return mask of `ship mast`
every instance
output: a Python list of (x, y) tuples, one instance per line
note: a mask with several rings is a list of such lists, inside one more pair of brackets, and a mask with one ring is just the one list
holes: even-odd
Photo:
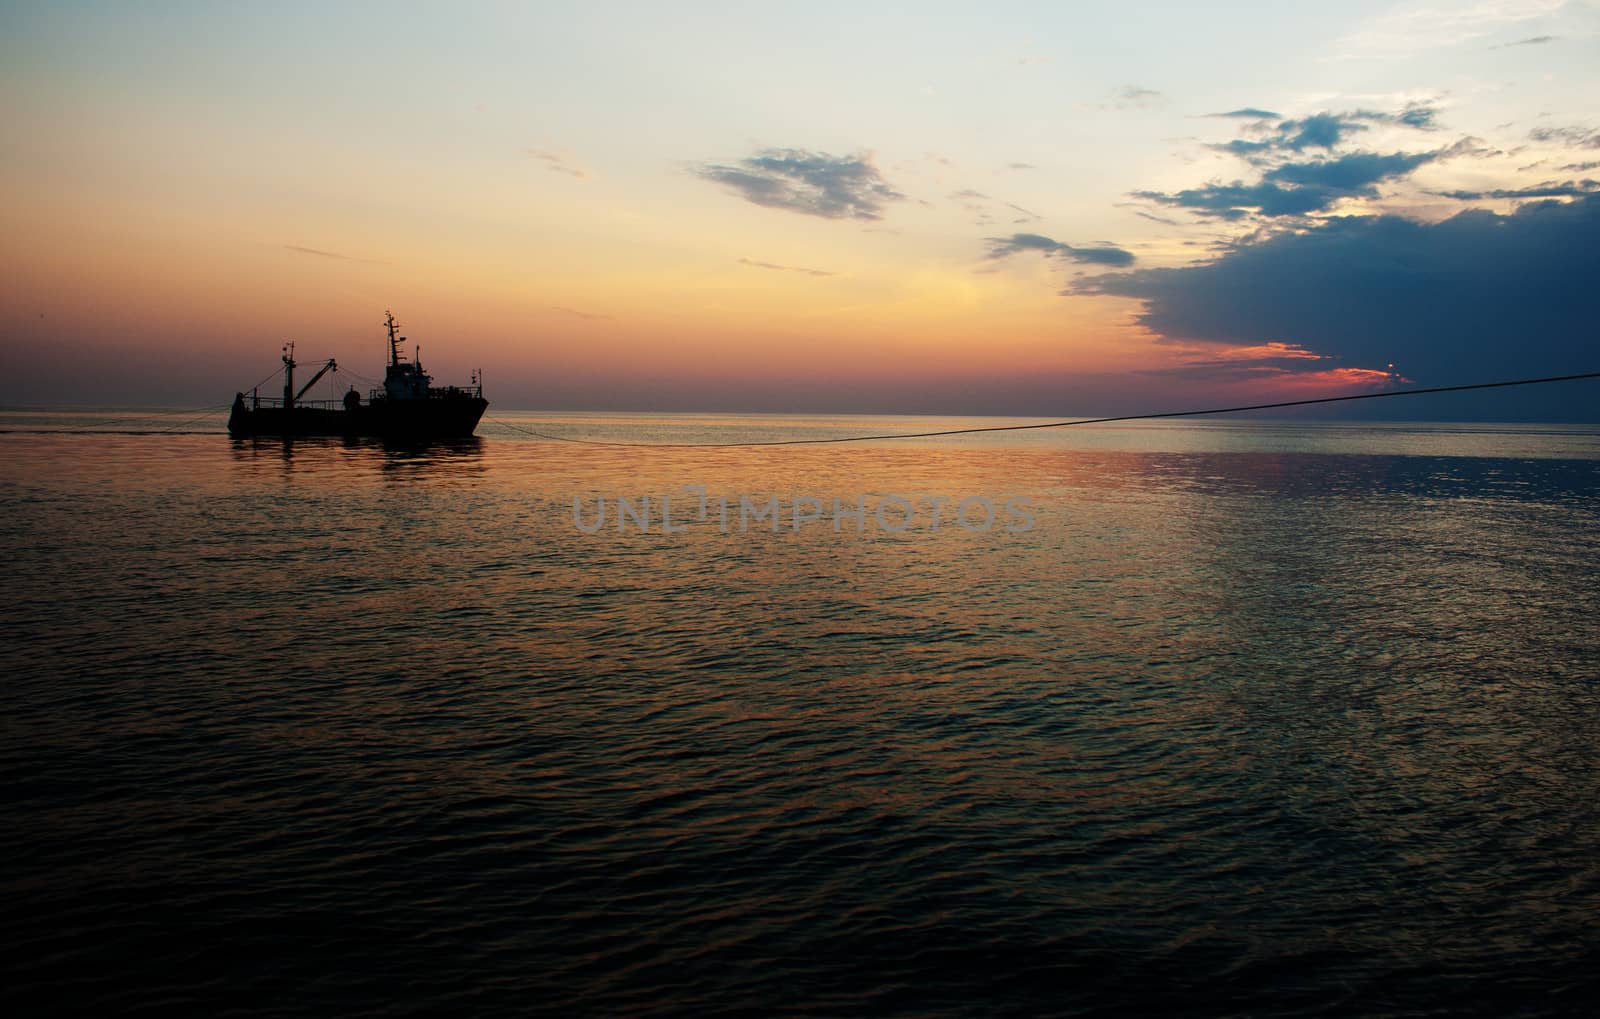
[(284, 345), (282, 359), (285, 366), (285, 377), (283, 407), (286, 411), (292, 409), (295, 398), (293, 386), (293, 372), (296, 365), (294, 358), (294, 342), (290, 341)]
[(401, 339), (398, 335), (398, 324), (390, 312), (386, 310), (386, 326), (390, 347), (390, 366), (398, 366), (400, 362), (399, 347)]

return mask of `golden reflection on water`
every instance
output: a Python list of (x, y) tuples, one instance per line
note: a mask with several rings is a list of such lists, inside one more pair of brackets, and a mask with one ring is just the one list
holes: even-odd
[[(820, 957), (842, 987), (843, 1010), (872, 1012), (878, 989), (944, 980), (967, 1001), (1050, 974), (1037, 1005), (1060, 1008), (1060, 987), (1127, 995), (1129, 972), (1252, 988), (1291, 974), (1321, 1001), (1349, 1005), (1347, 983), (1414, 981), (1418, 1001), (1468, 980), (1488, 988), (1513, 956), (1577, 979), (1596, 902), (1595, 775), (1600, 462), (1585, 431), (1272, 427), (1144, 430), (842, 447), (646, 450), (538, 442), (491, 432), (473, 443), (413, 449), (339, 440), (233, 441), (221, 436), (0, 435), (0, 536), (10, 549), (0, 599), (9, 726), (0, 766), (19, 801), (28, 852), (11, 856), (14, 944), (32, 917), (85, 916), (113, 931), (146, 930), (165, 903), (185, 923), (259, 914), (227, 896), (245, 880), (276, 908), (363, 917), (377, 931), (419, 927), (425, 961), (505, 945), (470, 961), (505, 974), (537, 962), (551, 1007), (627, 1013), (665, 986), (648, 966), (752, 1008), (779, 999), (771, 960)], [(572, 499), (678, 496), (688, 484), (721, 496), (916, 499), (920, 524), (902, 532), (804, 527), (581, 532), (572, 521)], [(527, 418), (528, 425), (660, 439), (719, 439), (861, 428), (859, 420)], [(1026, 497), (1037, 518), (1032, 531), (928, 526), (927, 499)], [(283, 955), (281, 926), (197, 928), (196, 942), (235, 944), (312, 986), (321, 960)], [(118, 977), (94, 941), (66, 939), (58, 953), (90, 981)], [(322, 934), (347, 953), (366, 943), (359, 926)]]

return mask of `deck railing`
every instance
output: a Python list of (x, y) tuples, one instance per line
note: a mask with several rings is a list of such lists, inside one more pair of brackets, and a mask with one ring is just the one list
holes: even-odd
[[(342, 401), (336, 400), (297, 400), (292, 404), (296, 408), (334, 410), (343, 409)], [(263, 397), (252, 400), (247, 398), (246, 405), (252, 409), (265, 409), (282, 408), (284, 401), (280, 398), (269, 398)]]
[[(468, 386), (464, 387), (451, 386), (431, 389), (427, 392), (427, 399), (455, 399), (472, 398), (481, 399), (481, 386)], [(369, 390), (368, 401), (386, 401), (390, 399), (384, 389), (375, 388)]]
[[(461, 387), (452, 386), (430, 389), (427, 394), (429, 400), (448, 399), (482, 398), (481, 386), (471, 386)], [(344, 410), (344, 404), (341, 400), (295, 400), (293, 406), (297, 408), (332, 410)], [(247, 397), (246, 404), (250, 409), (274, 409), (283, 407), (283, 399), (274, 397)], [(386, 401), (390, 399), (382, 388), (369, 389), (366, 402)]]

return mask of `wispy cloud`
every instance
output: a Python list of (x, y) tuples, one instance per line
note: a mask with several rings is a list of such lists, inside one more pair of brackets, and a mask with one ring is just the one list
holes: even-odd
[(1135, 215), (1151, 221), (1170, 226), (1175, 226), (1179, 225), (1176, 221), (1166, 217), (1159, 216), (1149, 212), (1140, 210), (1136, 210)]
[(386, 261), (356, 257), (321, 249), (297, 245), (285, 244), (281, 246), (286, 250), (299, 254), (320, 258), (354, 263), (371, 264), (387, 264)]
[(1395, 153), (1384, 155), (1367, 152), (1352, 153), (1335, 158), (1297, 163), (1285, 163), (1266, 173), (1263, 178), (1266, 182), (1301, 187), (1325, 189), (1353, 194), (1373, 194), (1372, 186), (1378, 182), (1408, 174), (1420, 166), (1439, 158), (1444, 152), (1440, 150), (1413, 154)]
[(1350, 114), (1319, 113), (1299, 120), (1289, 120), (1278, 125), (1276, 134), (1260, 143), (1266, 147), (1283, 148), (1298, 152), (1310, 147), (1331, 149), (1353, 133), (1368, 130), (1368, 125), (1362, 122), (1366, 117)]
[(1042, 218), (1038, 214), (1018, 204), (997, 199), (974, 189), (967, 188), (951, 192), (948, 197), (974, 216), (975, 225), (986, 226), (1003, 217), (1009, 218), (1012, 224), (1034, 223)]
[(525, 154), (545, 163), (550, 170), (580, 179), (588, 179), (589, 173), (575, 163), (572, 156), (568, 153), (550, 150), (530, 148), (524, 150)]
[(1111, 101), (1097, 104), (1098, 109), (1123, 110), (1153, 108), (1163, 105), (1167, 99), (1160, 91), (1133, 84), (1129, 84), (1120, 87), (1113, 92)]
[(1263, 109), (1251, 107), (1246, 107), (1230, 111), (1210, 114), (1205, 116), (1216, 118), (1261, 119), (1278, 119), (1280, 115), (1275, 112)]
[(589, 320), (608, 320), (615, 317), (608, 314), (586, 311), (564, 306), (546, 306), (552, 311), (578, 318)]
[(1586, 180), (1561, 182), (1549, 181), (1541, 184), (1519, 188), (1484, 190), (1460, 190), (1436, 193), (1444, 197), (1467, 201), (1490, 199), (1525, 199), (1571, 197), (1580, 197), (1600, 191), (1600, 181), (1585, 179)]
[(989, 246), (988, 258), (1002, 259), (1014, 254), (1037, 251), (1047, 257), (1054, 257), (1077, 263), (1112, 266), (1128, 266), (1136, 260), (1132, 253), (1114, 246), (1080, 247), (1060, 242), (1043, 235), (1027, 233), (1017, 233), (1007, 237), (988, 238)]
[(839, 275), (835, 272), (822, 270), (806, 267), (792, 266), (741, 257), (738, 262), (745, 265), (764, 269), (797, 273), (803, 274), (815, 277), (829, 277)]
[(1299, 345), (1278, 342), (1209, 350), (1209, 356), (1193, 357), (1177, 365), (1139, 370), (1137, 374), (1209, 382), (1236, 382), (1288, 376), (1319, 375), (1328, 372), (1333, 357), (1308, 350)]
[(1414, 0), (1369, 20), (1355, 31), (1336, 41), (1334, 48), (1337, 58), (1386, 57), (1395, 58), (1408, 56), (1420, 50), (1446, 48), (1481, 39), (1523, 22), (1554, 14), (1563, 6), (1564, 0), (1482, 0), (1453, 4), (1440, 4), (1431, 0)]
[(1340, 200), (1355, 197), (1377, 197), (1377, 183), (1406, 176), (1420, 166), (1441, 157), (1445, 150), (1412, 154), (1353, 153), (1333, 159), (1282, 164), (1264, 174), (1260, 181), (1248, 184), (1238, 180), (1227, 184), (1215, 183), (1171, 193), (1148, 191), (1135, 192), (1135, 196), (1164, 205), (1188, 209), (1205, 216), (1236, 220), (1254, 213), (1266, 217), (1299, 216), (1325, 211)]
[(1539, 45), (1556, 41), (1559, 37), (1551, 35), (1540, 35), (1489, 47), (1491, 49), (1502, 49), (1521, 46)]
[(988, 195), (972, 189), (963, 189), (952, 192), (948, 197), (955, 202), (973, 216), (973, 221), (976, 225), (985, 226), (993, 222), (994, 218), (989, 208), (990, 199)]
[(881, 219), (885, 203), (902, 200), (906, 197), (888, 185), (866, 153), (842, 157), (800, 149), (765, 149), (732, 165), (706, 164), (695, 169), (697, 176), (722, 185), (753, 204), (825, 218)]
[(1042, 218), (1039, 214), (1014, 203), (1004, 202), (1003, 206), (1019, 214), (1021, 218), (1014, 219), (1013, 223), (1037, 222)]
[(1393, 116), (1393, 122), (1421, 130), (1432, 130), (1437, 128), (1436, 118), (1437, 112), (1431, 105), (1424, 103), (1409, 104), (1400, 114)]
[(1567, 126), (1563, 127), (1541, 127), (1530, 130), (1529, 137), (1532, 141), (1545, 142), (1553, 142), (1572, 147), (1591, 148), (1600, 148), (1600, 129), (1581, 126)]
[(1410, 103), (1397, 113), (1364, 109), (1342, 112), (1321, 112), (1297, 119), (1283, 119), (1274, 124), (1266, 122), (1272, 118), (1238, 117), (1242, 114), (1266, 113), (1252, 109), (1213, 116), (1246, 118), (1254, 122), (1242, 126), (1248, 137), (1212, 145), (1214, 149), (1249, 159), (1272, 153), (1298, 153), (1308, 149), (1330, 150), (1379, 124), (1393, 125), (1427, 131), (1436, 129), (1436, 110), (1428, 103)]
[(1327, 211), (1344, 199), (1379, 197), (1378, 185), (1402, 179), (1424, 165), (1445, 158), (1486, 153), (1480, 141), (1468, 138), (1443, 148), (1419, 152), (1334, 151), (1378, 125), (1424, 131), (1435, 130), (1435, 108), (1425, 103), (1410, 103), (1398, 112), (1362, 109), (1343, 112), (1320, 112), (1300, 118), (1274, 120), (1253, 116), (1267, 111), (1251, 107), (1216, 115), (1240, 120), (1243, 137), (1207, 147), (1239, 157), (1259, 175), (1255, 180), (1212, 181), (1200, 186), (1171, 192), (1144, 190), (1132, 193), (1134, 197), (1165, 206), (1186, 209), (1205, 217), (1224, 220), (1309, 216)]

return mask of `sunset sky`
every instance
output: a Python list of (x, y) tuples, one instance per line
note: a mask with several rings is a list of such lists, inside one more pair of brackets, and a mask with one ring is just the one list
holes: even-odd
[[(1065, 415), (1359, 391), (1387, 384), (1387, 364), (1419, 386), (1597, 369), (1594, 284), (1600, 254), (1600, 3), (1543, 0), (1323, 5), (965, 4), (367, 4), (7, 4), (0, 11), (0, 347), (9, 403), (218, 404), (276, 367), (279, 344), (294, 338), (304, 362), (332, 356), (367, 376), (381, 375), (384, 309), (391, 307), (441, 383), (482, 367), (495, 406), (561, 409), (860, 411)], [(1477, 405), (1481, 414), (1581, 416), (1600, 401), (1584, 383)]]

